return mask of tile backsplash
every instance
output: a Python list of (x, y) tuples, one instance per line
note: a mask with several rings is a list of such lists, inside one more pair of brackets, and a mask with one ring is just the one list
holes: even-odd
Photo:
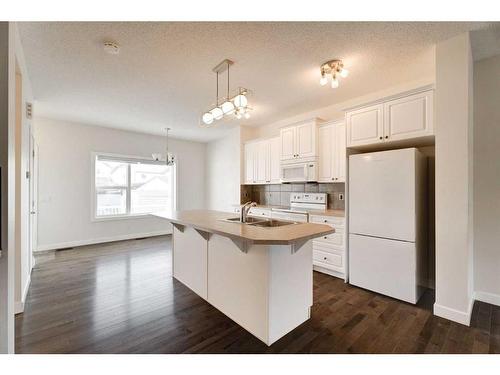
[(263, 205), (278, 205), (289, 206), (290, 202), (290, 192), (296, 192), (327, 193), (328, 199), (328, 208), (341, 210), (345, 210), (345, 200), (339, 200), (339, 193), (345, 194), (345, 183), (291, 183), (289, 184), (257, 185), (241, 185), (240, 203), (244, 203), (248, 201), (253, 201)]

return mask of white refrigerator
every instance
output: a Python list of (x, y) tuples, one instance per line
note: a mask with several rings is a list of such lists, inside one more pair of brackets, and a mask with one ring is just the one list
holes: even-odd
[(426, 219), (427, 165), (426, 158), (415, 148), (350, 155), (349, 160), (349, 279), (351, 284), (415, 304), (423, 293), (426, 277), (426, 263), (427, 243)]

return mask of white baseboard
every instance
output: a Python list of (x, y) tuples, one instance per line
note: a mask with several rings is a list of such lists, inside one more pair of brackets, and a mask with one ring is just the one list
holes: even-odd
[(172, 229), (167, 229), (167, 230), (151, 232), (143, 233), (139, 233), (129, 234), (97, 239), (86, 240), (72, 241), (60, 243), (44, 245), (38, 245), (36, 252), (48, 251), (67, 248), (104, 243), (125, 240), (147, 237), (151, 237), (163, 235), (172, 234)]
[(487, 303), (495, 305), (500, 306), (500, 295), (487, 292), (480, 291), (476, 291), (474, 295), (476, 300)]
[(434, 314), (443, 318), (454, 321), (463, 325), (470, 326), (470, 323), (474, 301), (472, 298), (469, 303), (468, 310), (465, 312), (441, 305), (437, 303), (434, 303)]
[(16, 315), (24, 312), (24, 303), (20, 301), (16, 301), (14, 305), (14, 314), (16, 314)]
[(21, 297), (21, 301), (16, 301), (14, 307), (14, 313), (16, 314), (23, 313), (26, 299), (29, 289), (31, 281), (31, 277), (28, 273), (27, 281)]

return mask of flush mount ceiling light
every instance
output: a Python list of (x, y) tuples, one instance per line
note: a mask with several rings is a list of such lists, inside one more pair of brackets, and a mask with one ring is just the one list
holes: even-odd
[(331, 88), (339, 88), (339, 77), (344, 78), (348, 76), (349, 72), (346, 68), (345, 70), (342, 60), (335, 59), (326, 62), (322, 64), (320, 68), (321, 76), (320, 81), (320, 85), (324, 86), (328, 83), (328, 79), (331, 78)]
[[(216, 73), (216, 100), (209, 110), (205, 111), (201, 116), (201, 121), (203, 125), (212, 125), (216, 120), (220, 120), (227, 116), (233, 116), (240, 120), (242, 118), (249, 119), (251, 109), (248, 105), (248, 99), (247, 97), (249, 90), (239, 87), (236, 92), (231, 95), (230, 90), (229, 68), (234, 63), (230, 60), (226, 59), (213, 68), (213, 72)], [(219, 98), (219, 75), (227, 70), (227, 91), (225, 97)]]
[(171, 166), (175, 164), (175, 158), (173, 154), (169, 152), (169, 143), (168, 145), (169, 137), (169, 131), (172, 129), (167, 127), (163, 129), (166, 131), (166, 151), (165, 158), (162, 157), (164, 156), (160, 153), (153, 153), (152, 156), (153, 160), (158, 161), (164, 161), (167, 166)]
[(118, 43), (111, 41), (105, 41), (103, 44), (104, 51), (109, 54), (115, 55), (119, 54), (120, 48), (120, 47), (118, 44)]

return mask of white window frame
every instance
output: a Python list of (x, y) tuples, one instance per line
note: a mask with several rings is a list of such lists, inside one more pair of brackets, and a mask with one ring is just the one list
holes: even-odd
[[(104, 216), (97, 216), (97, 205), (95, 180), (95, 171), (96, 161), (98, 156), (112, 157), (118, 159), (123, 158), (124, 161), (132, 159), (134, 160), (147, 162), (151, 163), (151, 159), (143, 156), (135, 156), (102, 152), (91, 152), (91, 212), (91, 221), (94, 222), (145, 218), (151, 217), (151, 214), (147, 213), (133, 214), (129, 212), (125, 214)], [(178, 161), (175, 157), (176, 162), (173, 167), (172, 190), (173, 199), (172, 200), (172, 209), (174, 212), (177, 208), (177, 167)], [(130, 165), (129, 163), (127, 176), (126, 203), (127, 211), (129, 211), (131, 207), (131, 180)]]

